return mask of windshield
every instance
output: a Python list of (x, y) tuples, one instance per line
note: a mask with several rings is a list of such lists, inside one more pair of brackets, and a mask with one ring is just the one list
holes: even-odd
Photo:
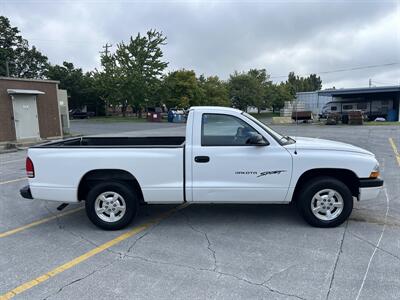
[(291, 144), (296, 142), (294, 139), (288, 136), (284, 136), (278, 133), (254, 117), (249, 114), (245, 112), (241, 113), (246, 117), (254, 122), (261, 127), (279, 143), (282, 145)]

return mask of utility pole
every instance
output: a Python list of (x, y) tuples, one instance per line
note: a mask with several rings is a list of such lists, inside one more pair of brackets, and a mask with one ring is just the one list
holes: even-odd
[(369, 82), (369, 87), (373, 86), (372, 85), (372, 81), (370, 77)]
[(106, 49), (104, 51), (100, 51), (100, 54), (105, 54), (105, 56), (108, 56), (109, 50), (107, 50), (113, 46), (114, 45), (106, 43), (106, 45), (102, 47), (104, 48), (102, 49)]

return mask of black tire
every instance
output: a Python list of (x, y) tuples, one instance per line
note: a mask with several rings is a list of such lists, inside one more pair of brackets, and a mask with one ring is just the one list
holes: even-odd
[[(338, 226), (348, 219), (353, 209), (353, 197), (351, 192), (347, 186), (343, 182), (331, 177), (320, 177), (308, 181), (300, 191), (297, 198), (296, 204), (300, 213), (306, 222), (313, 226), (325, 228)], [(319, 192), (326, 189), (335, 190), (341, 197), (343, 201), (342, 211), (332, 220), (322, 220), (314, 215), (311, 208), (312, 202), (315, 195)]]
[[(118, 182), (114, 182), (101, 182), (95, 185), (88, 193), (85, 205), (86, 210), (86, 214), (93, 224), (103, 229), (108, 230), (118, 230), (123, 228), (130, 224), (136, 215), (138, 208), (138, 202), (137, 197), (134, 191), (129, 187), (125, 184)], [(118, 197), (119, 202), (123, 201), (125, 205), (125, 210), (121, 217), (116, 221), (106, 221), (100, 218), (96, 212), (96, 199), (102, 194), (107, 192), (111, 192), (119, 194), (122, 198)], [(103, 212), (103, 218), (106, 218), (108, 212)], [(112, 208), (112, 205), (109, 206)]]

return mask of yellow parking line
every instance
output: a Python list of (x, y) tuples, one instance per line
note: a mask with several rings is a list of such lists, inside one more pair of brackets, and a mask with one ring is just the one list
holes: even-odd
[(181, 209), (187, 206), (189, 204), (185, 203), (165, 213), (153, 220), (132, 229), (114, 239), (107, 242), (72, 260), (64, 264), (59, 266), (48, 272), (32, 280), (22, 284), (10, 291), (0, 296), (0, 300), (4, 300), (9, 299), (28, 290), (37, 285), (73, 267), (95, 255), (137, 234), (153, 225), (157, 224), (163, 219), (169, 216), (176, 211)]
[(389, 141), (393, 150), (393, 151), (395, 154), (398, 165), (400, 166), (400, 155), (398, 151), (395, 143), (393, 139), (394, 138), (389, 138)]
[(24, 180), (28, 180), (27, 179), (25, 176), (24, 178), (20, 178), (7, 181), (0, 182), (0, 185), (2, 185), (6, 184), (20, 181)]
[(0, 238), (3, 238), (22, 231), (27, 229), (44, 223), (55, 219), (59, 217), (65, 216), (70, 214), (74, 213), (83, 209), (83, 207), (79, 207), (79, 208), (67, 211), (63, 213), (58, 214), (53, 216), (38, 220), (29, 224), (10, 230), (2, 233), (0, 233)]

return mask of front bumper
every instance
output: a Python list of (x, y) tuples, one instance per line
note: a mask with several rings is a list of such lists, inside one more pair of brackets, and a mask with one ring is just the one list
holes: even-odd
[(384, 182), (382, 179), (378, 178), (363, 178), (359, 180), (360, 182), (359, 187), (360, 185), (360, 188), (380, 187), (382, 187)]
[(361, 201), (367, 200), (374, 199), (377, 197), (383, 186), (384, 181), (382, 179), (378, 178), (367, 178), (365, 179), (360, 179), (359, 190), (359, 195), (358, 200)]
[(29, 185), (27, 185), (20, 189), (20, 192), (21, 196), (27, 199), (33, 199)]

